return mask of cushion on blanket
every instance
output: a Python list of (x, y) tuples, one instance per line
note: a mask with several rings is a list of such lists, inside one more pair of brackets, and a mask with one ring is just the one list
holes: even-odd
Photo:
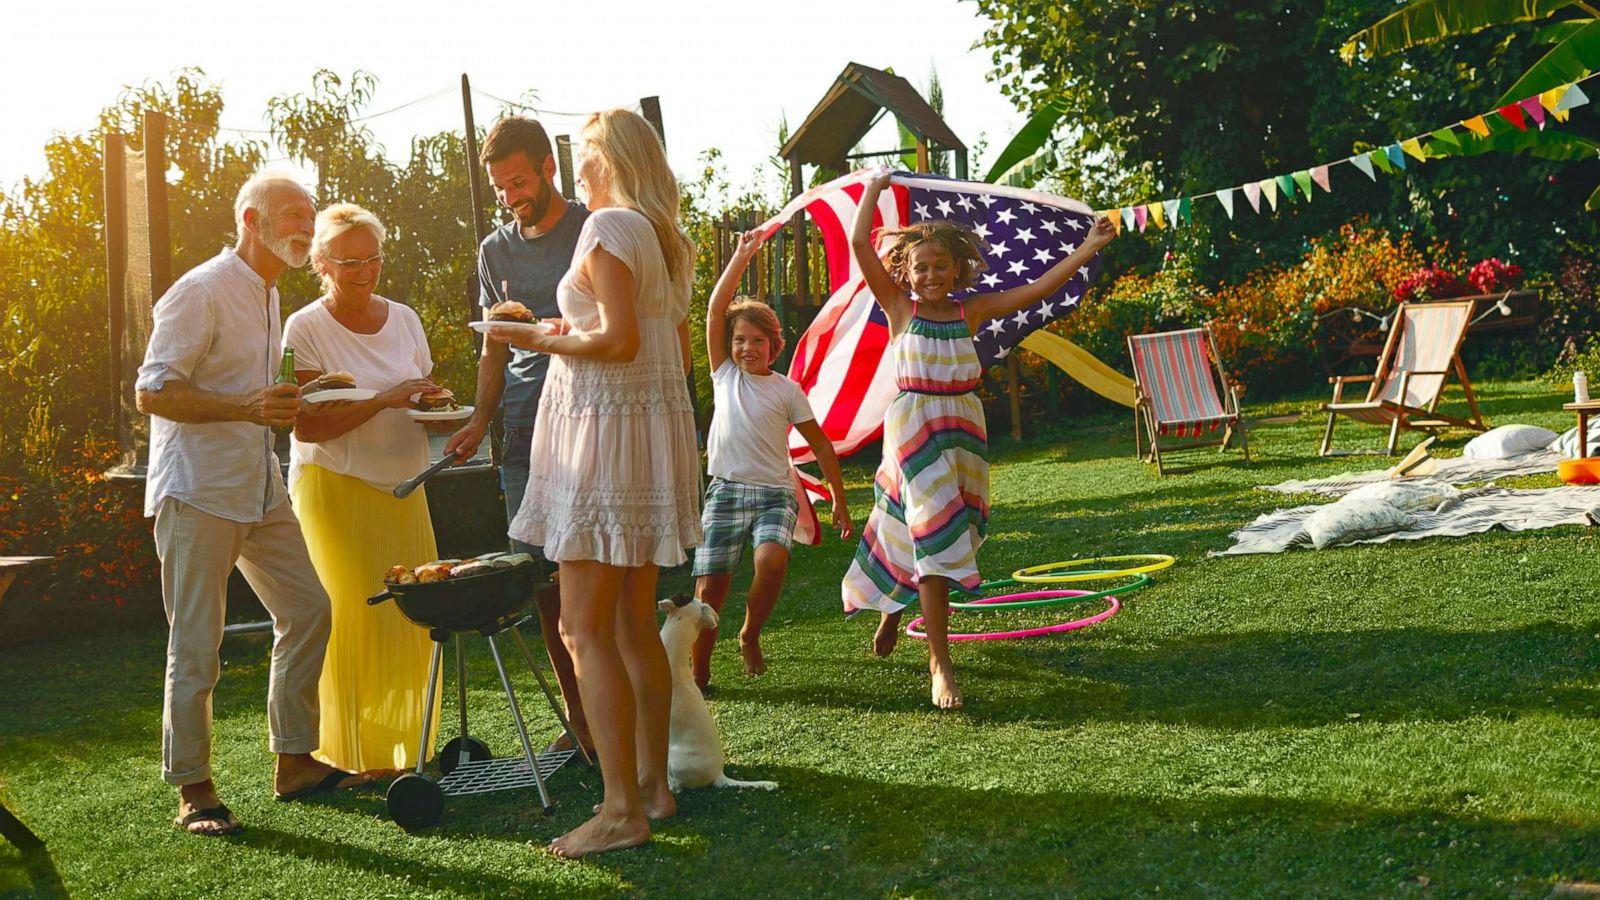
[(1463, 450), (1463, 456), (1478, 459), (1505, 459), (1545, 448), (1558, 439), (1556, 433), (1541, 427), (1519, 424), (1511, 424), (1492, 429), (1474, 438), (1466, 444)]
[(1407, 528), (1416, 522), (1415, 513), (1432, 509), (1459, 494), (1457, 490), (1441, 482), (1422, 481), (1418, 482), (1382, 482), (1364, 486), (1313, 512), (1302, 524), (1302, 530), (1317, 550), (1343, 543)]
[[(1578, 454), (1577, 427), (1573, 427), (1562, 434), (1549, 446), (1566, 458), (1576, 458)], [(1588, 452), (1592, 456), (1600, 453), (1600, 416), (1589, 419), (1588, 426)]]

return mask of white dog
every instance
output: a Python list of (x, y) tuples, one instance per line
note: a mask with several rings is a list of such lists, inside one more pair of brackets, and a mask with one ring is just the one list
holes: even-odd
[(666, 616), (660, 633), (673, 674), (669, 740), (668, 783), (670, 791), (707, 787), (776, 789), (777, 783), (770, 781), (740, 781), (728, 778), (723, 772), (724, 754), (716, 725), (693, 678), (691, 649), (701, 629), (717, 627), (718, 613), (699, 600), (680, 595), (659, 602), (658, 606)]

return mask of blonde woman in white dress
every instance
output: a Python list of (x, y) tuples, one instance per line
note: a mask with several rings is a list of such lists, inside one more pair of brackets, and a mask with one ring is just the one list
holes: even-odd
[(650, 839), (649, 820), (673, 816), (677, 809), (666, 779), (671, 674), (657, 630), (655, 591), (659, 567), (681, 565), (700, 538), (698, 458), (688, 386), (688, 312), (694, 247), (677, 221), (679, 193), (658, 136), (646, 120), (627, 110), (591, 114), (583, 128), (579, 174), (591, 212), (557, 294), (566, 333), (545, 336), (503, 326), (492, 328), (489, 337), (552, 356), (533, 434), (528, 489), (509, 529), (510, 537), (535, 545), (560, 566), (562, 635), (573, 657), (583, 706), (587, 709), (603, 776), (604, 797), (593, 818), (551, 843), (554, 853), (570, 858), (643, 844)]

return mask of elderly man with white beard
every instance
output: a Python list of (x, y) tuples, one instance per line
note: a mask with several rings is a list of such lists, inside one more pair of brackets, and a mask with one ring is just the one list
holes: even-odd
[(277, 384), (281, 322), (276, 277), (308, 261), (315, 213), (310, 194), (290, 176), (264, 171), (241, 187), (234, 209), (239, 243), (183, 275), (155, 305), (152, 335), (136, 381), (137, 407), (152, 419), (145, 514), (153, 517), (169, 631), (162, 726), (163, 779), (181, 789), (176, 825), (192, 834), (212, 836), (236, 832), (241, 826), (218, 796), (211, 772), (211, 696), (219, 674), (228, 576), (236, 564), (273, 618), (274, 634), (268, 695), (269, 747), (277, 755), (274, 790), (280, 800), (361, 784), (366, 778), (341, 772), (311, 758), (319, 735), (318, 685), (330, 628), (329, 600), (314, 572), (297, 520), (287, 501), (272, 430), (292, 428), (301, 403), (296, 384)]

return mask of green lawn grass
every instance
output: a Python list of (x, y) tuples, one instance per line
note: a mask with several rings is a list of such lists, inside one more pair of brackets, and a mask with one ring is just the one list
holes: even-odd
[[(717, 650), (715, 711), (734, 777), (777, 779), (777, 792), (688, 792), (650, 847), (579, 862), (557, 861), (540, 848), (582, 820), (600, 792), (594, 773), (570, 767), (551, 781), (559, 809), (544, 819), (531, 790), (451, 800), (438, 828), (410, 836), (390, 823), (379, 791), (301, 804), (272, 802), (264, 719), (267, 643), (259, 637), (228, 638), (216, 704), (218, 784), (248, 830), (235, 840), (194, 840), (169, 827), (176, 794), (157, 777), (163, 632), (71, 637), (0, 652), (0, 776), (5, 801), (48, 842), (48, 859), (0, 847), (0, 894), (283, 897), (683, 895), (1327, 895), (1546, 895), (1557, 881), (1600, 880), (1599, 597), (1591, 584), (1598, 539), (1582, 528), (1211, 559), (1231, 530), (1276, 507), (1300, 502), (1252, 486), (1384, 464), (1377, 460), (1318, 460), (1320, 425), (1310, 399), (1250, 409), (1252, 416), (1308, 415), (1253, 428), (1254, 466), (1207, 449), (1179, 459), (1200, 467), (1162, 480), (1131, 456), (1130, 416), (1042, 426), (1038, 438), (994, 441), (991, 533), (980, 562), (991, 578), (1032, 563), (1096, 554), (1162, 552), (1180, 560), (1108, 622), (1072, 635), (956, 647), (955, 659), (969, 705), (958, 714), (929, 709), (925, 649), (909, 638), (887, 662), (864, 654), (876, 617), (842, 618), (837, 587), (851, 551), (837, 542), (797, 550), (787, 591), (764, 640), (772, 672), (756, 680), (737, 675), (737, 597)], [(1558, 393), (1535, 383), (1481, 385), (1487, 418), (1567, 428)], [(475, 732), (502, 754), (517, 745), (486, 650), (474, 641), (469, 704)], [(984, 627), (1052, 621), (1046, 610), (955, 618)], [(554, 728), (525, 671), (516, 679), (539, 736)], [(1379, 447), (1380, 428), (1342, 425), (1339, 445)], [(870, 468), (850, 469), (856, 510), (868, 509)], [(1449, 433), (1440, 452), (1457, 452), (1467, 435)], [(663, 593), (688, 586), (680, 572), (664, 580)]]

